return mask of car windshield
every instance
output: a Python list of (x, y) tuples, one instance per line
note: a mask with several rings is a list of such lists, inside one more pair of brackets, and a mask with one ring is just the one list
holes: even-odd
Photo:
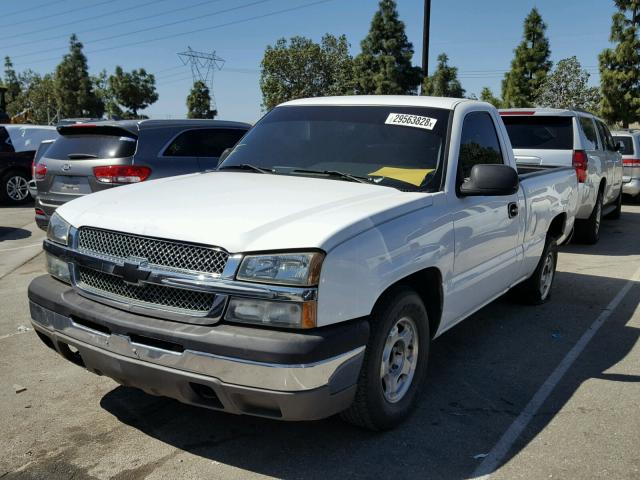
[(272, 110), (244, 137), (220, 166), (220, 170), (232, 169), (279, 174), (320, 176), (332, 179), (370, 182), (374, 184), (391, 186), (403, 190), (438, 190), (442, 170), (450, 111), (444, 109), (386, 106), (283, 106)]

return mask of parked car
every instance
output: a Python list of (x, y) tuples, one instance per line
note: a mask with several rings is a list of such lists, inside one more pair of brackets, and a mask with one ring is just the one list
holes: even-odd
[(50, 216), (62, 204), (87, 194), (117, 186), (148, 180), (208, 170), (216, 168), (219, 156), (225, 149), (234, 145), (251, 126), (245, 123), (210, 120), (132, 120), (112, 122), (82, 123), (58, 126), (59, 138), (39, 163), (39, 172), (36, 179), (38, 194), (36, 202), (36, 221), (41, 228), (46, 229)]
[(154, 181), (90, 195), (61, 206), (51, 219), (45, 246), (49, 275), (37, 278), (28, 287), (33, 326), (44, 343), (72, 362), (131, 386), (187, 403), (224, 411), (287, 420), (319, 419), (341, 412), (348, 421), (373, 429), (391, 428), (409, 414), (424, 380), (431, 340), (513, 287), (527, 303), (538, 304), (549, 300), (557, 261), (557, 248), (571, 233), (579, 196), (574, 168), (528, 167), (519, 176), (507, 132), (496, 110), (489, 103), (460, 99), (411, 96), (366, 96), (304, 99), (286, 103), (272, 110), (241, 140), (216, 171)]
[(612, 132), (613, 136), (615, 142), (620, 145), (620, 151), (623, 161), (623, 181), (622, 192), (636, 199), (640, 193), (640, 130), (634, 129), (616, 131)]
[[(32, 168), (31, 173), (32, 179), (28, 182), (29, 193), (34, 200), (37, 196), (36, 173), (37, 165), (44, 155), (44, 154), (55, 140), (46, 140), (41, 142), (36, 151), (32, 163)], [(38, 212), (35, 213), (38, 214)]]
[(28, 184), (32, 177), (32, 162), (37, 148), (43, 140), (53, 139), (58, 136), (55, 127), (28, 125), (0, 125), (0, 203), (15, 205), (25, 203), (31, 199)]
[(512, 109), (500, 110), (513, 146), (516, 160), (519, 165), (535, 165), (574, 166), (579, 182), (580, 196), (575, 235), (578, 241), (591, 244), (598, 242), (602, 215), (615, 219), (620, 217), (622, 201), (622, 160), (608, 128), (603, 121), (591, 114), (583, 111), (539, 108), (535, 109)]

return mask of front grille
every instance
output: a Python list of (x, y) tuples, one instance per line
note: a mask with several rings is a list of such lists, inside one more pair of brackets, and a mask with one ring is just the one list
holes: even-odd
[(117, 232), (86, 227), (79, 228), (78, 247), (81, 252), (118, 261), (123, 261), (131, 257), (145, 258), (150, 265), (172, 270), (219, 274), (223, 271), (229, 256), (227, 252), (213, 248), (128, 234)]
[(201, 315), (211, 311), (216, 294), (148, 284), (134, 285), (127, 284), (119, 277), (94, 270), (83, 266), (79, 266), (77, 284), (80, 289), (118, 301), (157, 309), (164, 308), (180, 313)]

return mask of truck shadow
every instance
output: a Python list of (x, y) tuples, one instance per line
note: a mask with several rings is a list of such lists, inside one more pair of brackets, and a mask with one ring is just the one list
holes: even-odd
[[(426, 388), (413, 415), (397, 429), (382, 433), (373, 433), (352, 427), (335, 418), (317, 422), (289, 423), (227, 414), (184, 405), (172, 400), (150, 396), (132, 388), (118, 387), (102, 397), (101, 406), (120, 420), (152, 437), (198, 456), (260, 474), (289, 479), (346, 477), (367, 478), (413, 477), (434, 478), (468, 478), (555, 368), (615, 294), (628, 280), (559, 271), (551, 302), (539, 307), (523, 307), (504, 297), (488, 306), (438, 339), (433, 344)], [(639, 382), (639, 376), (612, 375), (605, 372), (626, 356), (639, 338), (639, 329), (627, 326), (640, 293), (640, 284), (626, 294), (633, 301), (624, 303), (603, 327), (544, 405), (541, 412), (502, 463), (507, 462), (540, 433), (585, 381), (596, 378), (608, 381)], [(605, 338), (605, 355), (595, 350)], [(608, 294), (602, 295), (604, 284)]]

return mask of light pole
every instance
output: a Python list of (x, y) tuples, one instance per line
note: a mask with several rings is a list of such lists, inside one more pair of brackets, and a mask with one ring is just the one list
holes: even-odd
[(424, 0), (423, 35), (422, 67), (424, 77), (428, 76), (429, 47), (430, 27), (431, 0)]

